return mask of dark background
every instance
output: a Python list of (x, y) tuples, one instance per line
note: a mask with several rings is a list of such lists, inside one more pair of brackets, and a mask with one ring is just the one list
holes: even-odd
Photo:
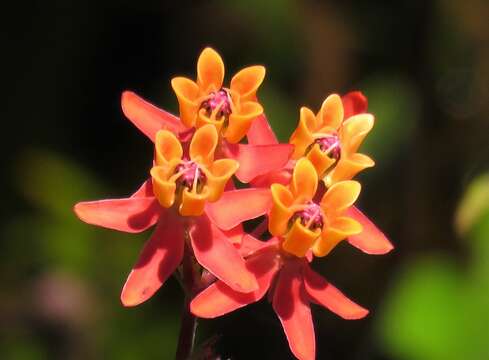
[[(178, 107), (169, 80), (178, 74), (194, 78), (197, 55), (206, 46), (213, 46), (224, 58), (228, 77), (247, 64), (264, 64), (268, 73), (259, 95), (269, 119), (281, 140), (286, 142), (298, 119), (298, 109), (304, 105), (316, 110), (328, 93), (361, 89), (369, 98), (369, 111), (376, 115), (376, 125), (363, 148), (378, 164), (359, 177), (364, 187), (359, 204), (388, 235), (397, 248), (387, 256), (367, 256), (345, 243), (314, 265), (326, 278), (372, 312), (364, 321), (345, 321), (324, 309), (313, 308), (319, 359), (489, 359), (489, 144), (489, 2), (482, 0), (448, 1), (246, 1), (64, 1), (10, 2), (2, 5), (4, 36), (2, 43), (3, 83), (1, 181), (2, 189), (0, 241), (0, 358), (5, 359), (171, 359), (175, 350), (182, 293), (173, 278), (148, 302), (136, 308), (124, 309), (119, 302), (120, 289), (148, 233), (134, 236), (93, 228), (78, 221), (70, 210), (76, 201), (129, 195), (146, 178), (152, 161), (152, 144), (125, 119), (120, 109), (120, 93), (128, 88), (173, 113)], [(198, 342), (211, 338), (224, 359), (283, 359), (292, 358), (280, 325), (269, 304), (263, 301), (215, 321), (201, 321)]]

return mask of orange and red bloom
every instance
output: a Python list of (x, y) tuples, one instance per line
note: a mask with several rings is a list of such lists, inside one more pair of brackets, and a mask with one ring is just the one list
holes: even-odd
[(160, 130), (157, 134), (155, 157), (155, 165), (151, 170), (152, 179), (147, 181), (131, 198), (77, 203), (75, 211), (79, 218), (88, 223), (125, 232), (141, 232), (156, 224), (156, 228), (142, 251), (138, 261), (129, 275), (122, 292), (121, 299), (124, 305), (130, 306), (138, 305), (152, 296), (181, 263), (186, 241), (190, 245), (197, 261), (215, 276), (223, 280), (233, 288), (240, 291), (251, 291), (257, 287), (255, 278), (246, 268), (243, 259), (224, 233), (211, 223), (205, 213), (204, 206), (206, 201), (214, 201), (218, 199), (226, 183), (238, 166), (235, 160), (223, 159), (213, 161), (215, 143), (208, 141), (217, 137), (215, 127), (207, 126), (197, 130), (189, 144), (184, 144), (189, 155), (188, 159), (183, 156), (184, 151), (174, 135), (166, 130)]
[[(353, 206), (361, 190), (360, 183), (351, 179), (360, 171), (374, 165), (373, 160), (357, 151), (375, 122), (373, 116), (367, 113), (367, 100), (360, 92), (352, 92), (342, 97), (334, 94), (327, 97), (317, 115), (305, 107), (301, 108), (299, 124), (287, 144), (279, 144), (255, 95), (265, 77), (264, 66), (253, 66), (245, 68), (232, 77), (229, 87), (223, 86), (225, 73), (222, 59), (213, 49), (207, 48), (198, 57), (196, 82), (184, 77), (174, 77), (171, 82), (179, 104), (179, 117), (157, 108), (130, 91), (122, 95), (122, 109), (127, 118), (155, 143), (154, 160), (148, 179), (131, 197), (78, 203), (74, 209), (78, 217), (87, 223), (125, 232), (138, 233), (155, 226), (153, 233), (145, 245), (124, 286), (121, 296), (122, 303), (127, 306), (137, 305), (150, 298), (185, 259), (195, 259), (205, 279), (191, 289), (190, 295), (195, 296), (189, 308), (197, 316), (211, 318), (219, 316), (261, 299), (268, 292), (273, 308), (281, 322), (293, 353), (298, 359), (315, 359), (315, 338), (309, 303), (321, 304), (345, 319), (360, 319), (369, 312), (352, 301), (310, 268), (309, 263), (316, 257), (326, 256), (344, 239), (368, 254), (382, 254), (392, 250), (392, 245), (370, 220)], [(243, 229), (243, 222), (263, 216), (263, 221), (250, 236)], [(235, 190), (233, 176), (252, 187)], [(267, 230), (273, 236), (268, 242), (257, 239)]]
[(199, 127), (205, 124), (212, 124), (222, 133), (224, 138), (232, 143), (237, 143), (245, 136), (253, 120), (263, 113), (263, 108), (256, 100), (256, 93), (265, 76), (265, 68), (261, 66), (250, 66), (238, 72), (231, 80), (229, 88), (222, 87), (225, 73), (224, 63), (218, 53), (210, 48), (206, 48), (201, 54), (197, 63), (197, 83), (185, 77), (176, 77), (172, 79), (171, 84), (177, 96), (180, 108), (180, 119), (188, 127)]

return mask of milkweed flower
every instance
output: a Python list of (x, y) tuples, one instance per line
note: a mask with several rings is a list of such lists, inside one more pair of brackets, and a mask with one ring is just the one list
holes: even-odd
[(367, 315), (368, 311), (350, 300), (337, 289), (310, 268), (311, 250), (315, 255), (324, 256), (344, 237), (361, 231), (361, 226), (353, 220), (343, 216), (344, 211), (355, 202), (360, 190), (359, 183), (352, 181), (339, 182), (329, 189), (321, 199), (319, 204), (315, 201), (318, 179), (315, 169), (309, 160), (302, 158), (296, 164), (289, 189), (279, 184), (272, 185), (273, 203), (269, 216), (269, 231), (274, 237), (266, 242), (262, 242), (249, 235), (245, 235), (241, 247), (241, 253), (246, 259), (248, 269), (255, 274), (258, 282), (258, 290), (245, 294), (235, 291), (221, 281), (215, 282), (196, 296), (191, 303), (191, 311), (199, 317), (212, 318), (220, 316), (259, 300), (268, 292), (273, 308), (280, 320), (292, 351), (296, 357), (302, 360), (315, 359), (315, 338), (310, 306), (310, 302), (322, 305), (346, 319), (358, 319)]
[(271, 189), (273, 204), (269, 214), (269, 230), (272, 235), (284, 238), (282, 246), (285, 251), (298, 257), (304, 257), (311, 248), (316, 256), (325, 256), (342, 240), (351, 235), (360, 233), (363, 229), (358, 222), (344, 215), (345, 210), (355, 202), (360, 192), (361, 187), (359, 183), (351, 180), (336, 183), (325, 192), (320, 201), (316, 202), (314, 198), (318, 188), (318, 179), (317, 174), (311, 162), (306, 158), (301, 158), (295, 165), (291, 183), (289, 187), (279, 184), (272, 184)]
[(205, 48), (200, 55), (197, 64), (197, 82), (184, 77), (176, 77), (171, 80), (172, 87), (176, 94), (179, 103), (181, 120), (187, 127), (199, 127), (205, 124), (213, 124), (230, 143), (237, 143), (245, 136), (253, 120), (263, 113), (263, 108), (256, 100), (256, 92), (265, 77), (265, 68), (259, 65), (247, 67), (237, 73), (231, 80), (229, 88), (223, 87), (225, 71), (223, 60), (217, 52), (210, 48)]
[(225, 185), (239, 165), (235, 160), (227, 159), (213, 160), (218, 136), (213, 125), (206, 125), (196, 131), (189, 144), (183, 147), (174, 134), (166, 130), (161, 130), (156, 133), (155, 165), (151, 170), (152, 179), (147, 181), (131, 198), (77, 203), (74, 209), (79, 218), (87, 223), (121, 231), (134, 233), (143, 231), (156, 224), (155, 230), (143, 249), (124, 286), (121, 296), (122, 303), (127, 306), (137, 305), (150, 298), (175, 270), (182, 260), (187, 239), (197, 261), (214, 275), (228, 284), (237, 291), (248, 292), (257, 288), (255, 277), (246, 269), (244, 261), (225, 233), (217, 228), (208, 218), (204, 211), (205, 201), (216, 201), (222, 193)]
[(354, 115), (348, 118), (344, 118), (344, 110), (342, 100), (338, 94), (332, 94), (325, 99), (319, 112), (315, 115), (308, 107), (301, 107), (299, 125), (290, 138), (290, 143), (295, 146), (293, 157), (295, 159), (305, 156), (313, 163), (320, 177), (324, 179), (327, 187), (338, 181), (351, 179), (359, 172), (374, 165), (374, 161), (366, 155), (357, 152), (359, 147), (374, 125), (374, 118), (371, 114), (365, 113)]
[(206, 201), (214, 202), (218, 200), (224, 190), (225, 185), (239, 167), (239, 163), (233, 159), (224, 159), (214, 160), (214, 154), (218, 140), (218, 135), (216, 130), (213, 126), (208, 124), (198, 129), (195, 133), (189, 145), (189, 158), (183, 158), (183, 149), (178, 139), (171, 131), (161, 130), (156, 135), (156, 154), (155, 165), (151, 170), (155, 194), (161, 206), (168, 208), (175, 204), (176, 198), (180, 203), (178, 209), (179, 213), (184, 216), (199, 216), (203, 214)]

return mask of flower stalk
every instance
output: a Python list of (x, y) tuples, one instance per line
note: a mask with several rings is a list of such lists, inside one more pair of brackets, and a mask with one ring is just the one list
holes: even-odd
[(185, 296), (184, 303), (182, 309), (180, 323), (180, 330), (175, 359), (178, 360), (186, 360), (190, 358), (193, 351), (197, 326), (197, 317), (190, 312), (190, 303), (192, 299), (196, 294), (200, 288), (199, 283), (199, 271), (192, 252), (188, 245), (186, 245), (180, 275), (180, 283), (183, 288)]

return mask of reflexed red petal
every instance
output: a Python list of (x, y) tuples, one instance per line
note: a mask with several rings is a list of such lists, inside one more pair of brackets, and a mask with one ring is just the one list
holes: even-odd
[(289, 184), (292, 176), (292, 171), (286, 168), (259, 176), (252, 180), (250, 183), (253, 187), (270, 187), (273, 183), (277, 183), (281, 184), (285, 186)]
[(245, 262), (238, 251), (225, 235), (209, 219), (204, 215), (199, 217), (195, 218), (195, 225), (190, 231), (190, 237), (195, 256), (198, 262), (206, 269), (233, 289), (242, 292), (250, 292), (256, 290), (258, 286), (254, 275), (245, 267)]
[(367, 112), (368, 103), (367, 99), (362, 92), (358, 91), (353, 91), (344, 95), (341, 99), (343, 104), (344, 112), (344, 118), (345, 120), (352, 116), (358, 114)]
[(291, 350), (296, 357), (301, 360), (315, 360), (315, 337), (310, 307), (302, 283), (302, 262), (297, 261), (285, 264), (279, 274), (273, 297), (273, 307), (281, 322)]
[(236, 159), (241, 164), (235, 176), (242, 182), (247, 183), (249, 182), (258, 176), (282, 169), (287, 163), (293, 151), (293, 146), (289, 144), (259, 145), (242, 144), (227, 144), (227, 156)]
[(246, 258), (251, 255), (260, 250), (270, 247), (276, 246), (278, 243), (278, 239), (274, 237), (266, 241), (261, 241), (250, 235), (246, 233), (242, 238), (241, 246), (239, 248), (240, 255)]
[(190, 305), (191, 312), (195, 315), (204, 318), (214, 318), (225, 314), (254, 302), (259, 301), (265, 294), (268, 289), (273, 278), (278, 269), (278, 263), (275, 250), (261, 252), (247, 261), (246, 265), (249, 270), (256, 275), (258, 286), (258, 290), (250, 293), (243, 293), (235, 291), (221, 281), (217, 281), (204, 290), (194, 298)]
[(265, 114), (262, 114), (252, 122), (251, 126), (247, 134), (248, 143), (254, 145), (261, 145), (278, 144), (278, 141), (267, 119)]
[(184, 232), (183, 225), (178, 217), (168, 210), (160, 221), (151, 237), (145, 245), (137, 261), (127, 279), (122, 291), (121, 300), (124, 306), (135, 306), (149, 299), (161, 286), (174, 271), (180, 263), (182, 259), (184, 251)]
[(348, 320), (359, 319), (364, 317), (368, 314), (368, 310), (355, 303), (346, 297), (344, 294), (307, 266), (304, 266), (304, 283), (305, 289), (311, 300), (327, 308), (331, 311), (343, 318)]
[(113, 199), (85, 202), (80, 202), (74, 206), (74, 210), (77, 216), (83, 221), (90, 224), (120, 231), (132, 233), (142, 232), (152, 226), (157, 222), (160, 215), (161, 208), (154, 197), (130, 197), (132, 198)]
[(177, 117), (149, 103), (131, 91), (126, 91), (122, 93), (121, 103), (122, 109), (126, 117), (142, 132), (154, 142), (156, 133), (159, 130), (164, 128), (175, 133), (176, 133), (186, 130), (186, 128)]
[(140, 186), (140, 188), (130, 197), (134, 198), (149, 197), (154, 197), (154, 196), (152, 180), (151, 178), (147, 180)]
[(235, 227), (229, 230), (223, 230), (224, 235), (228, 238), (230, 242), (237, 245), (241, 244), (242, 238), (245, 233), (241, 224), (240, 224)]
[(356, 235), (351, 236), (347, 239), (349, 243), (368, 254), (378, 255), (385, 254), (391, 251), (394, 247), (383, 233), (356, 207), (351, 207), (346, 211), (345, 216), (352, 218), (361, 224), (363, 228), (362, 232)]
[(206, 212), (210, 219), (220, 228), (224, 230), (229, 230), (240, 224), (244, 221), (258, 217), (267, 213), (272, 205), (271, 193), (269, 189), (263, 188), (250, 188), (230, 191), (225, 192), (216, 203), (206, 203)]

